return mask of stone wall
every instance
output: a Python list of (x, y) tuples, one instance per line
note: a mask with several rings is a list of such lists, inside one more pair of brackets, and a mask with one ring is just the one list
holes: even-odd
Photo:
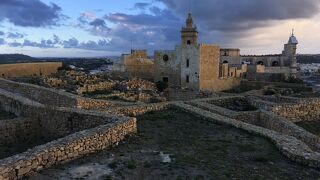
[(313, 99), (309, 99), (303, 100), (298, 103), (293, 104), (285, 103), (287, 104), (282, 104), (272, 107), (270, 110), (276, 114), (277, 114), (293, 122), (306, 121), (320, 121), (320, 99), (312, 98)]
[(134, 117), (145, 114), (146, 113), (155, 111), (159, 111), (170, 108), (171, 107), (170, 103), (163, 102), (165, 103), (146, 104), (131, 106), (123, 107), (119, 107), (111, 108), (106, 110), (102, 110), (102, 112), (106, 112), (111, 114), (127, 116)]
[(62, 67), (62, 63), (60, 62), (42, 62), (40, 63), (26, 63), (6, 64), (1, 64), (0, 67), (0, 77), (20, 77), (38, 75), (36, 76), (43, 75), (49, 75), (53, 73), (56, 73), (59, 67)]
[(100, 82), (97, 84), (85, 84), (84, 87), (79, 87), (77, 91), (79, 93), (77, 94), (91, 93), (97, 91), (112, 91), (113, 89), (116, 85), (116, 83), (114, 82)]
[[(49, 107), (20, 96), (0, 89), (0, 107), (5, 110), (9, 112), (14, 113), (18, 116), (22, 117), (26, 117), (32, 119), (33, 124), (36, 124), (36, 127), (31, 126), (25, 130), (34, 131), (33, 129), (39, 129), (38, 133), (44, 138), (49, 139), (53, 139), (57, 138), (79, 131), (89, 128), (93, 128), (100, 125), (114, 122), (120, 119), (126, 119), (126, 117), (118, 117), (104, 113), (101, 113), (93, 111), (80, 110), (76, 109), (59, 107)], [(11, 129), (7, 129), (7, 131), (11, 131)]]
[(39, 134), (39, 128), (37, 122), (36, 122), (29, 118), (14, 118), (16, 119), (2, 120), (0, 122), (0, 130), (1, 134), (0, 139), (0, 146), (3, 146), (28, 142), (29, 141), (38, 138)]
[(31, 149), (26, 152), (4, 159), (0, 160), (0, 179), (7, 180), (15, 180), (31, 174), (54, 165), (57, 165), (83, 156), (109, 147), (114, 145), (125, 138), (126, 136), (137, 132), (136, 119), (131, 119), (129, 120), (121, 120), (117, 122), (104, 125), (91, 129), (82, 131), (37, 147)]
[(78, 96), (62, 91), (43, 87), (31, 84), (21, 83), (16, 82), (3, 79), (0, 78), (0, 88), (25, 97), (32, 100), (36, 101), (49, 106), (67, 107), (76, 108), (90, 109), (110, 107), (119, 105), (123, 105), (123, 103), (107, 101), (103, 100), (98, 100), (87, 98), (85, 98)]

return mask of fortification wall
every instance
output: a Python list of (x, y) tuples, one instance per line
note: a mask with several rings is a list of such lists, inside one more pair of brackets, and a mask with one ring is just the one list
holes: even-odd
[(59, 67), (62, 67), (62, 63), (60, 62), (42, 62), (40, 63), (27, 63), (7, 64), (1, 64), (0, 67), (0, 76), (3, 77), (18, 77), (31, 76), (38, 75), (36, 76), (43, 75), (49, 75), (53, 73), (56, 73)]
[(92, 129), (82, 131), (37, 147), (31, 149), (24, 153), (4, 159), (0, 160), (0, 179), (16, 180), (33, 173), (54, 165), (57, 165), (83, 156), (109, 147), (124, 139), (128, 134), (136, 133), (137, 129), (135, 118), (128, 120), (124, 120), (109, 124), (100, 126)]

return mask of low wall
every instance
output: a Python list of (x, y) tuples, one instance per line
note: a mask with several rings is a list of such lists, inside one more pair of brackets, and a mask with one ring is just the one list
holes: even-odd
[(37, 123), (31, 119), (27, 118), (14, 118), (16, 119), (2, 120), (0, 122), (0, 130), (1, 134), (0, 139), (0, 146), (23, 143), (25, 143), (35, 139), (38, 138), (39, 134), (39, 128)]
[[(289, 120), (293, 122), (306, 121), (319, 121), (320, 119), (320, 99), (318, 98), (308, 98), (302, 99), (286, 97), (282, 97), (281, 99), (277, 99), (280, 97), (247, 97), (247, 99), (250, 103), (251, 105), (263, 110), (270, 111)], [(281, 103), (282, 100), (287, 103)]]
[(262, 127), (273, 130), (284, 134), (295, 137), (308, 145), (314, 150), (318, 152), (320, 152), (320, 137), (319, 137), (308, 132), (302, 128), (292, 123), (281, 117), (279, 117), (270, 112), (262, 111), (259, 118), (259, 124), (254, 124)]
[(122, 103), (118, 103), (109, 101), (102, 100), (98, 100), (87, 98), (85, 98), (78, 96), (65, 92), (53, 89), (43, 87), (31, 84), (21, 83), (16, 82), (0, 78), (0, 88), (13, 93), (30, 99), (50, 106), (67, 107), (77, 108), (90, 109), (110, 107), (114, 106), (123, 105)]
[(320, 99), (316, 99), (314, 98), (312, 99), (306, 99), (294, 104), (283, 104), (272, 107), (270, 110), (276, 114), (277, 114), (293, 122), (306, 121), (320, 121)]
[[(61, 137), (66, 135), (72, 133), (83, 130), (88, 128), (92, 128), (100, 125), (114, 122), (119, 120), (119, 117), (111, 115), (104, 113), (100, 113), (93, 111), (89, 111), (69, 108), (57, 107), (46, 106), (23, 97), (0, 89), (0, 107), (5, 110), (9, 112), (14, 113), (18, 116), (23, 117), (28, 117), (32, 119), (37, 125), (40, 130), (40, 134), (45, 138), (53, 139)], [(120, 117), (125, 118), (127, 117)]]
[(0, 67), (0, 76), (3, 77), (18, 77), (31, 76), (38, 75), (36, 76), (45, 75), (49, 75), (57, 72), (58, 68), (63, 66), (61, 62), (41, 62), (39, 63), (26, 63), (6, 64), (1, 64)]
[(123, 107), (117, 107), (108, 109), (102, 111), (104, 112), (117, 115), (128, 116), (134, 117), (145, 114), (146, 113), (155, 111), (159, 111), (170, 108), (171, 107), (170, 103), (157, 103), (153, 104), (147, 104), (131, 106)]
[(91, 93), (97, 91), (112, 91), (113, 89), (116, 85), (116, 83), (114, 82), (101, 82), (97, 84), (88, 84), (83, 87), (78, 88), (78, 91), (77, 89), (78, 94)]
[(83, 156), (109, 147), (124, 139), (128, 135), (137, 132), (136, 119), (131, 119), (129, 120), (124, 120), (109, 124), (100, 126), (93, 129), (85, 130), (68, 136), (34, 148), (24, 153), (0, 160), (0, 179), (11, 180), (19, 179), (25, 176), (49, 167), (55, 165), (57, 165)]

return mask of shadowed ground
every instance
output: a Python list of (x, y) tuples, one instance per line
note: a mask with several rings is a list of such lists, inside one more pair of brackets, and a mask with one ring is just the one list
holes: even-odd
[(29, 179), (130, 179), (135, 179), (139, 180), (144, 179), (318, 179), (320, 176), (320, 170), (309, 168), (292, 162), (280, 154), (280, 153), (272, 143), (265, 139), (228, 126), (214, 124), (206, 122), (186, 113), (175, 110), (169, 110), (161, 112), (151, 113), (138, 117), (138, 127), (139, 131), (137, 135), (130, 137), (116, 147), (83, 158), (64, 165), (45, 170)]

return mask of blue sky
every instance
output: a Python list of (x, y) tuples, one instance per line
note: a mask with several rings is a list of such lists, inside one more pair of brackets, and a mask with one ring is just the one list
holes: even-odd
[(295, 33), (300, 43), (298, 53), (320, 53), (318, 48), (320, 24), (319, 6), (320, 1), (316, 0), (303, 1), (299, 0), (243, 0), (239, 1), (229, 0), (0, 0), (0, 53), (21, 53), (37, 57), (78, 57), (109, 56), (129, 52), (131, 47), (138, 49), (147, 49), (151, 56), (156, 49), (171, 49), (180, 42), (179, 32), (188, 11), (192, 12), (200, 33), (200, 41), (204, 43), (212, 43), (224, 47), (240, 48), (243, 54), (269, 54), (280, 53), (289, 36), (291, 29), (295, 27)]

